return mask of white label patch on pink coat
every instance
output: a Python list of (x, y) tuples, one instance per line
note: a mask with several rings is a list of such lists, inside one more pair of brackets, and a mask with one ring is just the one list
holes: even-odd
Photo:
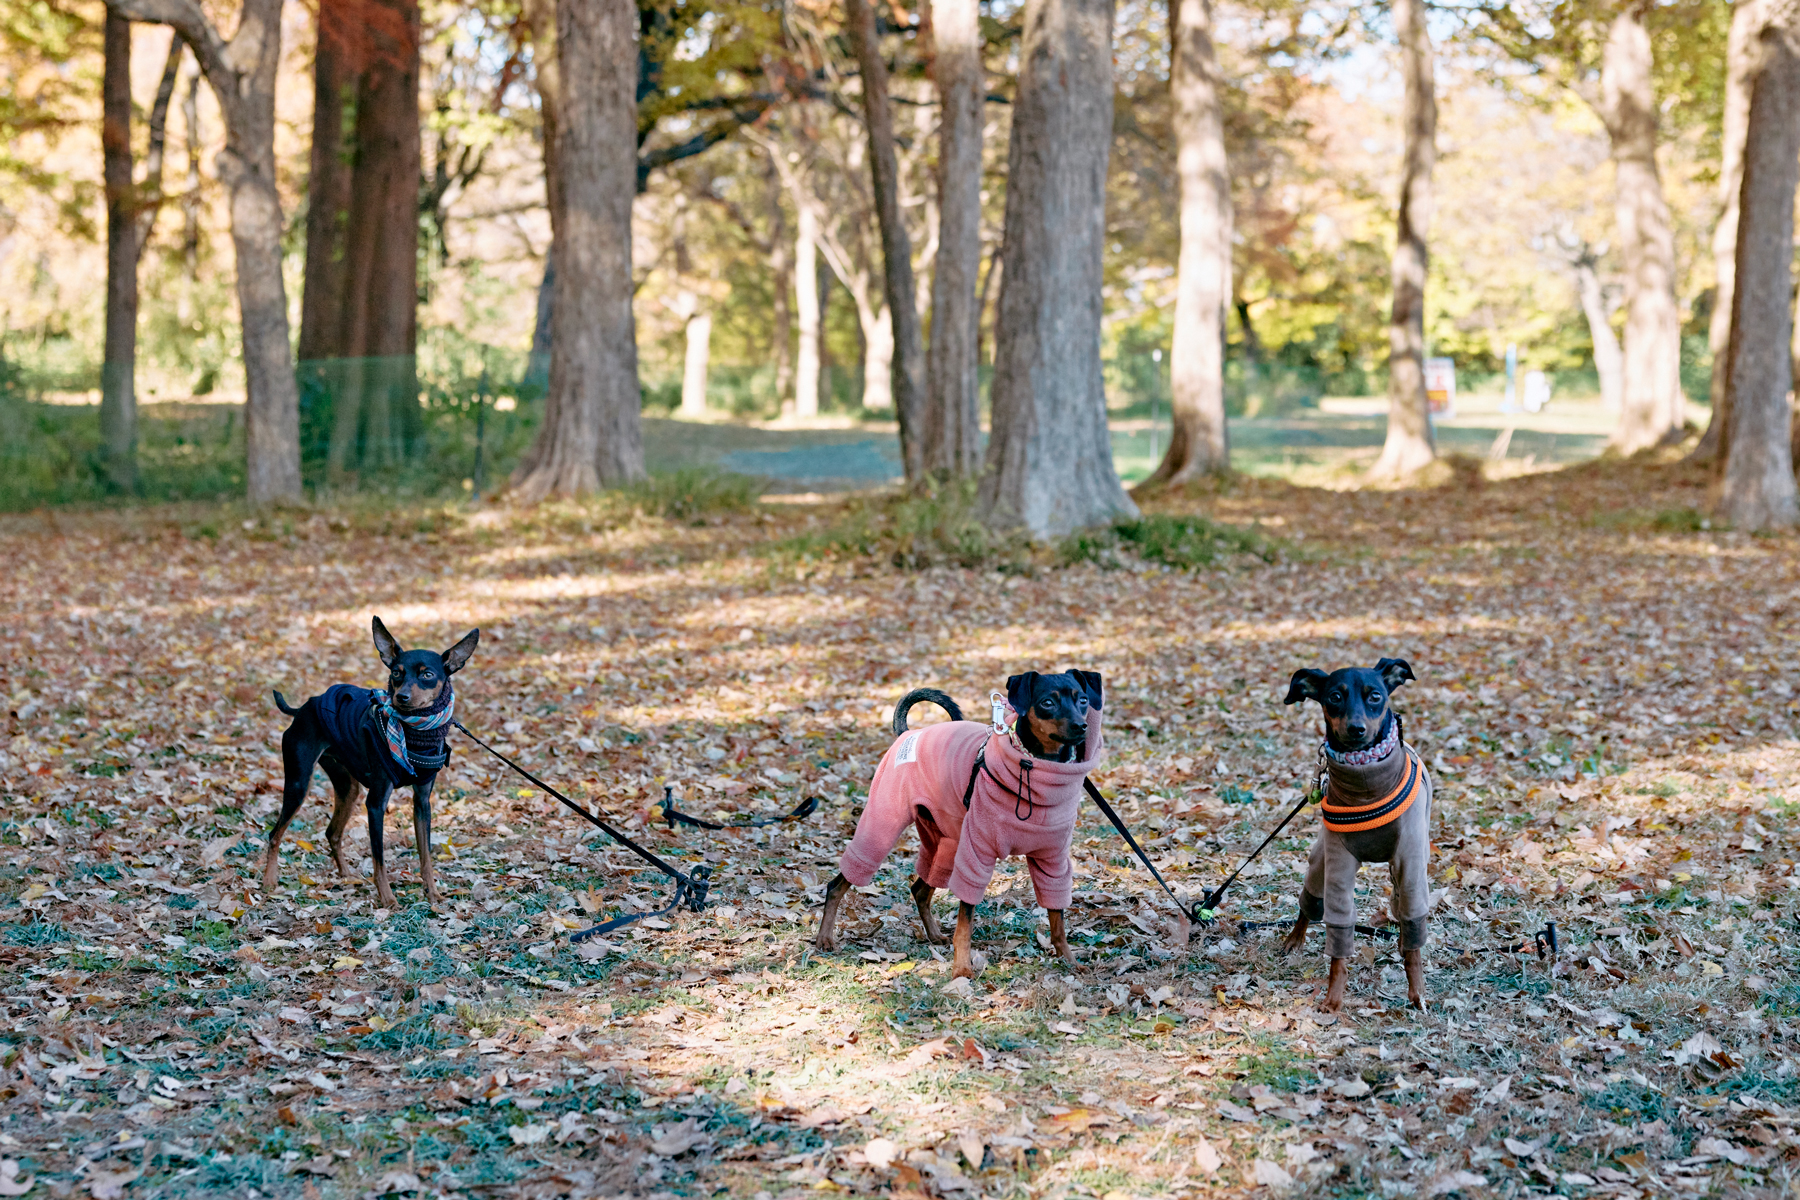
[(918, 749), (919, 733), (909, 733), (903, 738), (895, 762), (899, 764), (909, 764), (916, 763), (918, 759)]

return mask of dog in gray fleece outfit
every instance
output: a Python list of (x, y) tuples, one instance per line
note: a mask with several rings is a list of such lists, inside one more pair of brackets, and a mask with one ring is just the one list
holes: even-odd
[(1422, 959), (1429, 902), (1431, 780), (1420, 757), (1404, 740), (1402, 722), (1388, 707), (1392, 690), (1415, 677), (1406, 660), (1382, 658), (1375, 668), (1344, 668), (1330, 674), (1311, 668), (1294, 673), (1285, 704), (1314, 699), (1324, 710), (1327, 736), (1323, 751), (1327, 780), (1322, 808), (1323, 828), (1312, 847), (1297, 920), (1282, 944), (1284, 953), (1301, 947), (1310, 922), (1325, 920), (1330, 970), (1323, 1009), (1333, 1012), (1342, 1007), (1355, 935), (1354, 882), (1362, 862), (1388, 862), (1393, 895), (1390, 915), (1398, 922), (1410, 1004), (1423, 1008), (1424, 976)]

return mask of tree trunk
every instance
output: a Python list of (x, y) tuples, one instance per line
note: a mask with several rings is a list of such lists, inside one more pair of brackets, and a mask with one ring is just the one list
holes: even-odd
[(770, 270), (773, 277), (771, 355), (774, 372), (774, 390), (780, 412), (790, 411), (792, 406), (793, 365), (792, 358), (793, 322), (791, 296), (793, 288), (793, 250), (788, 240), (779, 173), (772, 164), (765, 164), (766, 195), (769, 213)]
[(277, 187), (274, 147), (276, 74), (279, 65), (282, 0), (243, 0), (234, 37), (226, 42), (195, 0), (107, 0), (108, 10), (131, 19), (175, 26), (196, 56), (223, 111), (227, 142), (218, 159), (218, 174), (227, 191), (235, 256), (243, 354), (247, 383), (246, 426), (247, 496), (255, 504), (299, 499), (302, 491), (299, 456), (298, 395), (291, 354), (281, 244), (284, 226)]
[(1762, 58), (1755, 73), (1747, 124), (1737, 235), (1727, 400), (1731, 410), (1720, 512), (1736, 528), (1751, 530), (1794, 526), (1800, 519), (1792, 461), (1789, 394), (1791, 388), (1792, 274), (1795, 193), (1800, 181), (1800, 55), (1794, 41), (1800, 29), (1775, 26), (1761, 32)]
[(552, 338), (552, 324), (554, 309), (554, 244), (547, 248), (544, 268), (539, 287), (536, 292), (534, 328), (523, 381), (529, 386), (540, 388), (547, 386)]
[(358, 65), (348, 60), (356, 23), (357, 0), (321, 0), (318, 11), (314, 71), (314, 94), (307, 196), (306, 239), (299, 337), (297, 355), (302, 364), (344, 358), (343, 334), (348, 271), (346, 249), (353, 176), (344, 127), (347, 106), (354, 100)]
[(1404, 156), (1392, 273), (1393, 298), (1390, 322), (1389, 415), (1385, 445), (1370, 475), (1377, 479), (1403, 479), (1435, 459), (1435, 442), (1424, 384), (1424, 292), (1428, 270), (1428, 239), (1432, 208), (1432, 175), (1434, 167), (1436, 111), (1432, 45), (1425, 24), (1424, 0), (1394, 0), (1391, 9), (1404, 77)]
[(201, 183), (201, 136), (198, 111), (198, 94), (201, 76), (198, 67), (187, 80), (182, 103), (184, 127), (184, 146), (187, 158), (187, 170), (181, 202), (183, 218), (182, 251), (184, 269), (191, 284), (198, 281), (200, 241)]
[(1711, 416), (1707, 428), (1691, 456), (1697, 460), (1723, 462), (1721, 452), (1729, 419), (1727, 385), (1738, 210), (1750, 94), (1763, 7), (1757, 0), (1737, 0), (1728, 35), (1719, 186), (1721, 209), (1712, 240), (1715, 274), (1714, 301), (1709, 323), (1709, 348), (1712, 358), (1710, 385)]
[(1623, 390), (1623, 371), (1622, 352), (1612, 327), (1592, 252), (1584, 245), (1573, 264), (1576, 273), (1579, 299), (1590, 330), (1594, 361), (1604, 408), (1609, 412), (1620, 412)]
[[(903, 462), (908, 484), (916, 484), (923, 475), (921, 415), (925, 394), (923, 341), (916, 309), (910, 239), (899, 207), (899, 182), (886, 68), (881, 56), (873, 9), (869, 0), (846, 0), (847, 23), (860, 69), (874, 193), (884, 258), (885, 308), (890, 329), (891, 398), (898, 418)], [(870, 406), (865, 386), (865, 406)]]
[(1231, 296), (1231, 234), (1233, 215), (1221, 103), (1221, 82), (1213, 44), (1212, 0), (1170, 0), (1171, 55), (1170, 78), (1179, 185), (1180, 252), (1171, 360), (1171, 439), (1165, 457), (1145, 483), (1146, 488), (1180, 484), (1229, 469), (1228, 435), (1224, 403), (1223, 357), (1226, 308)]
[(680, 410), (682, 416), (695, 419), (705, 417), (708, 411), (707, 395), (712, 317), (709, 311), (701, 309), (691, 313), (685, 323), (685, 355)]
[(110, 10), (105, 14), (103, 35), (102, 124), (103, 177), (106, 202), (108, 241), (104, 351), (100, 419), (107, 485), (114, 490), (129, 491), (136, 487), (136, 408), (134, 383), (138, 298), (139, 225), (130, 128), (132, 105), (130, 72), (131, 28), (128, 19)]
[(795, 246), (794, 284), (798, 323), (797, 371), (795, 381), (795, 417), (805, 419), (816, 417), (819, 412), (822, 327), (817, 246), (818, 224), (816, 213), (808, 203), (802, 202), (796, 204), (798, 229)]
[(863, 390), (861, 403), (864, 408), (885, 411), (894, 409), (893, 385), (895, 378), (895, 340), (892, 321), (892, 305), (884, 305), (877, 309), (872, 298), (865, 296), (855, 297), (863, 343)]
[(517, 492), (529, 502), (551, 495), (575, 495), (644, 476), (631, 262), (631, 215), (636, 186), (636, 8), (625, 0), (556, 4), (555, 89), (559, 93), (550, 162), (556, 313), (583, 315), (579, 322), (559, 320), (553, 333), (546, 415), (530, 459), (517, 476)]
[(1616, 173), (1616, 217), (1626, 274), (1626, 315), (1622, 412), (1611, 444), (1622, 453), (1634, 453), (1679, 436), (1685, 419), (1679, 380), (1679, 317), (1676, 305), (1673, 237), (1655, 160), (1656, 110), (1651, 75), (1651, 45), (1641, 8), (1627, 6), (1614, 20), (1604, 50), (1600, 115), (1608, 131)]
[(938, 237), (931, 292), (927, 398), (921, 423), (922, 456), (924, 471), (941, 478), (974, 475), (980, 463), (978, 384), (979, 312), (977, 290), (981, 266), (981, 188), (985, 79), (978, 19), (978, 0), (936, 0), (930, 5), (934, 43), (936, 84), (941, 98), (938, 185)]
[(371, 50), (357, 83), (354, 167), (346, 248), (348, 274), (342, 343), (348, 359), (348, 417), (355, 422), (360, 407), (361, 465), (372, 469), (403, 462), (418, 434), (420, 422), (414, 358), (416, 347), (417, 275), (421, 149), (419, 110), (419, 12), (417, 0), (363, 0), (363, 12), (381, 18), (372, 22)]
[(1107, 166), (1112, 128), (1112, 0), (1026, 0), (1010, 143), (1004, 236), (1005, 273), (999, 297), (990, 437), (979, 499), (984, 518), (992, 527), (1019, 527), (1044, 539), (1137, 513), (1113, 467), (1100, 353)]

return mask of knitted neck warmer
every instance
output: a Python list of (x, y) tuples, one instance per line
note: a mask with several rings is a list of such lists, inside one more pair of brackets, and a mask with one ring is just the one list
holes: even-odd
[(1340, 752), (1331, 747), (1328, 740), (1323, 749), (1328, 761), (1342, 765), (1365, 766), (1381, 761), (1394, 751), (1398, 744), (1398, 725), (1390, 714), (1387, 720), (1387, 733), (1375, 745), (1361, 750)]
[(398, 709), (386, 691), (376, 690), (374, 704), (376, 721), (383, 734), (387, 749), (396, 764), (408, 775), (417, 774), (414, 763), (428, 769), (442, 766), (447, 760), (445, 728), (454, 717), (455, 698), (453, 682), (447, 679), (434, 705), (421, 712), (404, 712)]

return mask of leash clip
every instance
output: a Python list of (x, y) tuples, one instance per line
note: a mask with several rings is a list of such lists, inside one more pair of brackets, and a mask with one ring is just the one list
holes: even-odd
[(1006, 722), (1007, 703), (1002, 693), (998, 690), (990, 691), (991, 719), (992, 729), (1003, 736), (1009, 733), (1010, 729)]

